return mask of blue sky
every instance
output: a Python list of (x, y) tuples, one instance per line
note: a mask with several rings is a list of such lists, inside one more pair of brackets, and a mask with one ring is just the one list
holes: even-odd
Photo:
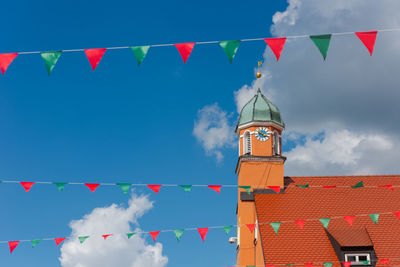
[[(39, 55), (22, 55), (16, 58), (0, 81), (0, 179), (56, 181), (119, 182), (197, 184), (235, 184), (237, 179), (234, 173), (237, 156), (236, 148), (226, 149), (223, 162), (216, 163), (215, 158), (207, 155), (192, 134), (197, 112), (205, 105), (217, 102), (235, 118), (237, 114), (232, 92), (253, 80), (255, 63), (263, 58), (264, 42), (241, 43), (233, 65), (229, 62), (219, 45), (197, 45), (185, 66), (174, 47), (152, 48), (139, 69), (131, 50), (108, 50), (94, 73), (82, 52), (63, 54), (49, 77)], [(0, 52), (38, 51), (198, 41), (225, 40), (270, 36), (271, 17), (277, 11), (283, 11), (288, 4), (283, 1), (204, 1), (193, 2), (181, 1), (35, 1), (5, 1), (0, 12), (3, 22)], [(67, 186), (61, 194), (53, 185), (34, 185), (30, 193), (25, 193), (19, 184), (0, 184), (0, 240), (15, 240), (70, 235), (69, 222), (80, 218), (95, 208), (117, 203), (127, 203), (128, 198), (117, 187), (100, 187), (96, 193), (91, 193), (83, 186)], [(155, 195), (145, 188), (137, 188), (136, 193), (147, 193), (155, 206), (138, 221), (142, 230), (154, 230), (234, 224), (237, 195), (234, 189), (226, 189), (219, 195), (210, 190), (198, 189), (188, 193), (172, 188)], [(223, 231), (210, 230), (204, 245), (196, 232), (186, 232), (178, 245), (172, 233), (160, 234), (159, 240), (163, 245), (163, 252), (169, 259), (168, 266), (227, 266), (235, 263), (235, 246), (229, 244)], [(60, 266), (59, 260), (60, 252), (53, 242), (43, 242), (33, 250), (28, 243), (23, 243), (10, 255), (6, 244), (0, 245), (0, 266)]]

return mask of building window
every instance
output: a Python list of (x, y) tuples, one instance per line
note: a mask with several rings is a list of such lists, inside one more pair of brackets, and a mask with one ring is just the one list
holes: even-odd
[(350, 261), (351, 263), (351, 265), (365, 265), (364, 263), (365, 261), (369, 262), (367, 264), (368, 266), (370, 263), (370, 254), (368, 253), (353, 253), (351, 254), (345, 254), (345, 261)]
[(246, 131), (244, 135), (243, 143), (244, 149), (244, 155), (250, 155), (251, 153), (251, 136), (249, 131)]
[(276, 130), (273, 135), (273, 147), (274, 155), (280, 155), (280, 137), (278, 132)]

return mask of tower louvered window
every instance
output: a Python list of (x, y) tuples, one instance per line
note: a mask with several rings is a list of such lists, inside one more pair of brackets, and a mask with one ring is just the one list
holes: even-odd
[(280, 138), (279, 133), (275, 131), (273, 135), (273, 145), (274, 155), (280, 155)]
[(250, 132), (246, 131), (248, 132), (245, 132), (244, 137), (244, 154), (246, 155), (250, 155), (251, 153), (251, 137)]

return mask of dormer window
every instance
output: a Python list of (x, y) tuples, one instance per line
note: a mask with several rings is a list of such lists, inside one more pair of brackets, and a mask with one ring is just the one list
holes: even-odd
[(243, 140), (244, 155), (250, 155), (251, 153), (251, 136), (249, 131), (246, 131), (244, 135)]
[(369, 265), (370, 263), (370, 254), (368, 253), (346, 253), (345, 256), (345, 261), (350, 261), (351, 263), (351, 265)]

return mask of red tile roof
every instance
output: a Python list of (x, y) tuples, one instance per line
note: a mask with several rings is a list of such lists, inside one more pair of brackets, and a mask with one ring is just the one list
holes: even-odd
[[(393, 191), (387, 188), (359, 188), (355, 189), (347, 188), (307, 188), (287, 187), (284, 194), (255, 194), (256, 209), (259, 223), (309, 219), (329, 218), (337, 216), (343, 216), (400, 211), (400, 189), (396, 187)], [(339, 261), (325, 230), (320, 221), (305, 221), (304, 229), (300, 229), (296, 223), (282, 223), (277, 236), (269, 224), (259, 224), (263, 252), (266, 264), (282, 264)], [(360, 243), (361, 244), (368, 244), (365, 233), (360, 234), (360, 229), (366, 229), (375, 251), (378, 259), (393, 258), (400, 258), (400, 220), (393, 214), (382, 214), (379, 218), (378, 224), (376, 226), (369, 216), (360, 216), (355, 218), (352, 228), (343, 218), (336, 219), (332, 218), (328, 227), (328, 232), (337, 237), (339, 242), (349, 245)], [(400, 174), (391, 176), (342, 176), (320, 177), (286, 177), (285, 183), (289, 181), (289, 185), (303, 185), (307, 183), (311, 186), (320, 185), (340, 185), (351, 186), (361, 181), (367, 186), (389, 185), (400, 185)], [(355, 231), (351, 234), (343, 234), (345, 230), (347, 232)]]

